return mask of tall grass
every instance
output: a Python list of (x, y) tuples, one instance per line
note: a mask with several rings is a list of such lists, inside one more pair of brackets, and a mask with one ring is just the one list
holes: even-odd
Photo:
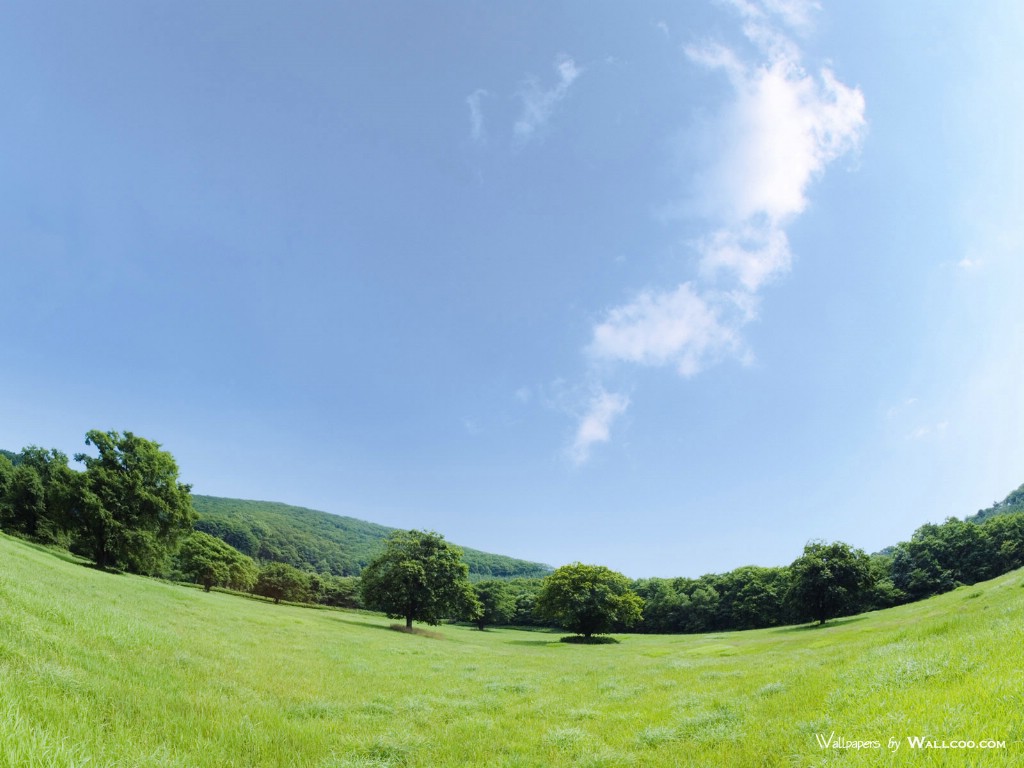
[[(104, 574), (0, 536), (0, 766), (188, 766), (308, 766), (312, 768), (355, 766), (976, 766), (1024, 764), (1024, 574), (1018, 572), (914, 605), (832, 622), (820, 628), (799, 627), (697, 636), (619, 636), (619, 645), (560, 644), (557, 634), (447, 626), (430, 636), (393, 632), (384, 617), (271, 604), (129, 576)], [(941, 741), (994, 739), (1006, 742), (1003, 749), (911, 749), (907, 736)], [(819, 746), (831, 736), (835, 740), (881, 742), (861, 749)]]

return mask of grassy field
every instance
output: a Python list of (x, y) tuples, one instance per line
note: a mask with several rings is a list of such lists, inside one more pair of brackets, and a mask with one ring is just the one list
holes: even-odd
[[(918, 604), (837, 621), (820, 628), (801, 627), (699, 636), (621, 636), (619, 645), (568, 646), (549, 633), (441, 627), (434, 638), (389, 631), (389, 621), (374, 615), (276, 605), (129, 576), (101, 573), (0, 535), (0, 766), (189, 766), (304, 766), (330, 768), (349, 766), (961, 766), (1024, 765), (1024, 573), (1016, 572)], [(912, 748), (907, 737), (944, 742), (998, 740), (1003, 749)], [(835, 748), (835, 742), (880, 742), (860, 748)]]

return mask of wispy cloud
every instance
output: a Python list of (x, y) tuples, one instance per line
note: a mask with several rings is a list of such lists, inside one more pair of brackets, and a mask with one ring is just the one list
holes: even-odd
[(643, 292), (629, 303), (611, 310), (604, 321), (593, 329), (593, 340), (588, 350), (594, 358), (653, 366), (673, 364), (682, 376), (692, 376), (725, 351), (739, 351), (741, 343), (730, 316), (737, 306), (726, 296), (701, 295), (691, 283), (684, 283), (672, 292)]
[(589, 460), (592, 448), (595, 444), (606, 442), (610, 439), (611, 424), (628, 408), (629, 398), (623, 394), (609, 392), (601, 388), (592, 395), (581, 418), (573, 443), (568, 453), (575, 464), (580, 465)]
[(514, 126), (515, 135), (522, 141), (530, 140), (548, 122), (557, 106), (567, 95), (571, 86), (583, 72), (570, 57), (563, 55), (556, 58), (555, 67), (558, 77), (557, 83), (552, 87), (544, 89), (534, 80), (529, 80), (520, 91), (522, 103), (522, 112)]
[(470, 113), (470, 133), (471, 137), (474, 141), (479, 143), (485, 141), (486, 137), (483, 112), (481, 103), (483, 98), (487, 96), (488, 92), (484, 89), (477, 89), (465, 99)]
[[(808, 207), (807, 190), (833, 160), (858, 148), (866, 125), (863, 93), (842, 83), (828, 67), (811, 74), (802, 65), (799, 47), (784, 30), (808, 26), (815, 3), (792, 0), (731, 0), (743, 20), (743, 32), (758, 54), (754, 60), (716, 42), (686, 48), (686, 54), (693, 63), (726, 74), (734, 98), (714, 120), (711, 160), (695, 175), (685, 210), (709, 223), (709, 233), (692, 243), (698, 257), (697, 276), (671, 289), (646, 291), (610, 311), (594, 326), (587, 350), (592, 359), (655, 366), (671, 365), (686, 378), (727, 357), (749, 362), (752, 354), (741, 338), (743, 326), (756, 319), (761, 288), (790, 270), (793, 259), (785, 228)], [(601, 443), (610, 439), (610, 419), (602, 422)], [(592, 408), (581, 419), (580, 431), (591, 416)], [(629, 402), (624, 401), (614, 415), (622, 414)], [(576, 452), (585, 461), (589, 452)]]

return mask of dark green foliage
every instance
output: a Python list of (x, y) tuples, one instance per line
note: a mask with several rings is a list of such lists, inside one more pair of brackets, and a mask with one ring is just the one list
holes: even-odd
[(202, 585), (207, 592), (214, 586), (227, 587), (241, 591), (250, 590), (255, 583), (258, 573), (257, 566), (253, 560), (219, 539), (202, 532), (195, 531), (183, 540), (176, 559), (178, 571), (187, 578)]
[(80, 525), (77, 547), (101, 568), (110, 567), (145, 574), (162, 573), (182, 537), (191, 530), (195, 517), (190, 495), (190, 486), (179, 482), (177, 465), (173, 457), (156, 443), (128, 432), (123, 433), (92, 430), (87, 433), (86, 444), (95, 446), (99, 455), (77, 454), (75, 458), (86, 466), (78, 512)]
[(477, 604), (469, 617), (481, 631), (488, 625), (505, 625), (510, 623), (516, 614), (517, 606), (517, 597), (507, 581), (489, 580), (476, 583), (473, 586)]
[(643, 601), (631, 588), (629, 580), (624, 576), (605, 567), (575, 563), (558, 568), (546, 579), (537, 601), (537, 612), (567, 630), (588, 638), (595, 634), (605, 634), (614, 630), (628, 628), (636, 624), (642, 617)]
[(994, 502), (992, 506), (986, 509), (980, 510), (974, 515), (967, 518), (966, 522), (980, 523), (997, 516), (1019, 512), (1024, 512), (1024, 484), (1013, 491), (1003, 500), (998, 502)]
[(692, 621), (690, 608), (691, 600), (687, 587), (693, 580), (681, 578), (675, 579), (651, 578), (634, 582), (633, 589), (644, 599), (643, 619), (640, 626), (642, 631), (652, 633), (673, 633), (691, 631), (704, 631), (709, 628), (702, 625), (695, 627)]
[(276, 604), (283, 600), (295, 602), (301, 602), (309, 600), (310, 582), (309, 575), (286, 563), (271, 563), (260, 569), (254, 589), (256, 594), (273, 599)]
[(513, 600), (514, 606), (513, 614), (509, 621), (510, 625), (523, 627), (540, 626), (549, 626), (548, 622), (537, 614), (535, 609), (537, 598), (543, 586), (543, 579), (537, 578), (517, 578), (504, 581)]
[(864, 552), (841, 542), (830, 543), (815, 541), (807, 544), (802, 555), (790, 567), (791, 583), (788, 599), (796, 616), (801, 619), (813, 619), (823, 624), (830, 618), (852, 614), (863, 608), (871, 586), (872, 571), (869, 558)]
[(435, 625), (441, 620), (465, 615), (471, 611), (476, 601), (468, 579), (468, 568), (462, 560), (462, 550), (444, 541), (443, 537), (435, 532), (412, 531), (395, 531), (387, 540), (384, 551), (362, 571), (362, 597), (366, 607), (381, 611), (393, 618), (405, 618), (407, 628), (411, 628), (413, 620)]
[[(195, 528), (222, 539), (244, 553), (258, 560), (287, 562), (301, 569), (343, 576), (358, 575), (366, 565), (383, 551), (385, 542), (394, 529), (357, 519), (275, 502), (253, 501), (196, 495), (193, 502), (199, 516)], [(508, 578), (524, 576), (534, 577), (546, 575), (551, 569), (544, 565), (463, 548), (463, 558), (469, 567), (471, 578)]]
[(985, 521), (981, 527), (989, 542), (988, 550), (993, 558), (993, 567), (994, 571), (1001, 574), (1024, 566), (1024, 514), (1018, 513), (997, 516)]
[(950, 518), (940, 525), (927, 524), (917, 529), (909, 542), (900, 542), (893, 550), (892, 577), (895, 586), (911, 600), (918, 600), (953, 589), (960, 584), (970, 584), (993, 577), (1024, 564), (1024, 513), (1006, 510), (983, 519), (980, 524)]
[(907, 599), (906, 594), (895, 585), (893, 578), (893, 564), (894, 558), (892, 554), (875, 554), (870, 556), (871, 584), (866, 599), (866, 607), (873, 609), (879, 609), (891, 607), (904, 603)]
[(31, 466), (20, 464), (11, 472), (7, 490), (7, 504), (0, 522), (0, 526), (5, 530), (35, 538), (39, 525), (39, 521), (45, 517), (45, 490), (38, 472)]
[(310, 582), (310, 598), (313, 602), (323, 605), (345, 608), (363, 608), (360, 592), (360, 579), (356, 577), (335, 576), (330, 574), (311, 574), (309, 578)]
[(10, 513), (9, 506), (9, 494), (14, 472), (14, 465), (9, 456), (10, 452), (6, 451), (0, 451), (0, 530), (5, 529), (5, 521)]
[(5, 455), (0, 461), (4, 463), (0, 471), (0, 528), (45, 543), (66, 546), (70, 543), (70, 529), (80, 493), (77, 473), (70, 469), (67, 456), (58, 451), (29, 446), (16, 456), (17, 462), (10, 462)]
[(743, 566), (717, 578), (717, 592), (720, 600), (716, 620), (719, 629), (747, 629), (774, 626), (784, 623), (786, 616), (786, 597), (790, 587), (790, 570), (785, 568), (769, 568), (754, 566)]

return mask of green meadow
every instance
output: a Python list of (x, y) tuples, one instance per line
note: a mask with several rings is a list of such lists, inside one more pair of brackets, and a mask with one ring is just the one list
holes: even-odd
[(142, 578), (96, 571), (68, 558), (0, 535), (0, 766), (120, 767), (343, 766), (973, 766), (1024, 765), (1024, 575), (1021, 571), (911, 605), (830, 622), (822, 627), (803, 626), (712, 635), (616, 636), (620, 643), (588, 646), (560, 643), (556, 633), (444, 626), (416, 636), (390, 630), (391, 621), (372, 614), (281, 605)]

